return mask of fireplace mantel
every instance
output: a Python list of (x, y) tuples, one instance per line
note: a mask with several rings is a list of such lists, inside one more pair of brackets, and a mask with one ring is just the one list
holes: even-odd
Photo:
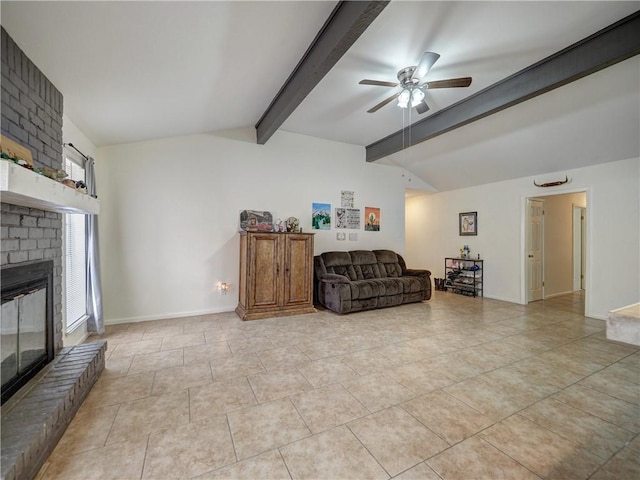
[(60, 183), (3, 159), (0, 163), (0, 200), (5, 203), (61, 213), (99, 214), (100, 206), (99, 200), (88, 195), (77, 191)]

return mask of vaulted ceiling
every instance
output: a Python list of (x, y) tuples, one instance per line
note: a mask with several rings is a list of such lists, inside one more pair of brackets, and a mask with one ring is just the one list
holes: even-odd
[[(21, 2), (1, 1), (0, 12), (1, 25), (64, 95), (66, 115), (98, 146), (173, 136), (252, 127), (259, 121), (336, 7), (334, 1), (248, 2)], [(434, 115), (639, 10), (640, 2), (591, 1), (520, 2), (392, 1), (350, 42), (345, 54), (330, 56), (330, 68), (316, 74), (311, 91), (280, 121), (283, 130), (366, 147), (419, 121)], [(640, 61), (637, 55), (502, 111), (413, 146), (385, 154), (379, 162), (398, 165), (414, 173), (439, 191), (640, 156)], [(471, 87), (426, 91), (430, 111), (423, 115), (397, 107), (394, 101), (373, 114), (366, 110), (395, 92), (393, 88), (359, 85), (362, 78), (396, 81), (397, 70), (417, 63), (425, 50), (442, 55), (427, 76), (428, 81), (465, 76), (473, 77)], [(403, 138), (406, 147), (413, 141), (410, 127)]]

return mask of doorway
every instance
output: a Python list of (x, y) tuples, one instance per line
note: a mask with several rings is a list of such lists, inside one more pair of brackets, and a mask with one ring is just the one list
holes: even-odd
[(572, 297), (574, 303), (578, 298), (583, 305), (586, 277), (586, 269), (587, 247), (586, 242), (587, 196), (585, 191), (533, 197), (526, 199), (524, 248), (525, 282), (524, 296), (527, 303), (559, 297)]

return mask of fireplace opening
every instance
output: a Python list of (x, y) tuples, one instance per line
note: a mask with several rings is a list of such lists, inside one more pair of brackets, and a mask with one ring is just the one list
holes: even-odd
[(2, 305), (1, 306), (1, 403), (3, 404), (51, 361), (54, 357), (53, 294), (53, 260), (48, 260), (2, 267), (0, 288)]

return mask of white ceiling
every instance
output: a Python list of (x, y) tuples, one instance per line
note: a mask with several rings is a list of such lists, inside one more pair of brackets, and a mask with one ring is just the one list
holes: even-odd
[[(336, 1), (242, 2), (55, 2), (4, 2), (0, 4), (1, 25), (64, 95), (66, 115), (99, 146), (180, 135), (225, 130), (255, 125), (336, 5)], [(365, 146), (482, 89), (640, 9), (640, 2), (587, 1), (549, 2), (414, 2), (393, 0), (281, 127), (288, 131)], [(388, 157), (380, 162), (403, 166), (439, 191), (640, 156), (640, 59), (636, 57), (496, 114)], [(427, 91), (427, 100), (432, 110), (421, 116), (390, 104), (371, 115), (365, 111), (395, 91), (390, 88), (357, 85), (362, 78), (396, 81), (397, 70), (416, 63), (427, 49), (442, 55), (427, 76), (428, 81), (464, 76), (474, 77), (470, 88)]]

